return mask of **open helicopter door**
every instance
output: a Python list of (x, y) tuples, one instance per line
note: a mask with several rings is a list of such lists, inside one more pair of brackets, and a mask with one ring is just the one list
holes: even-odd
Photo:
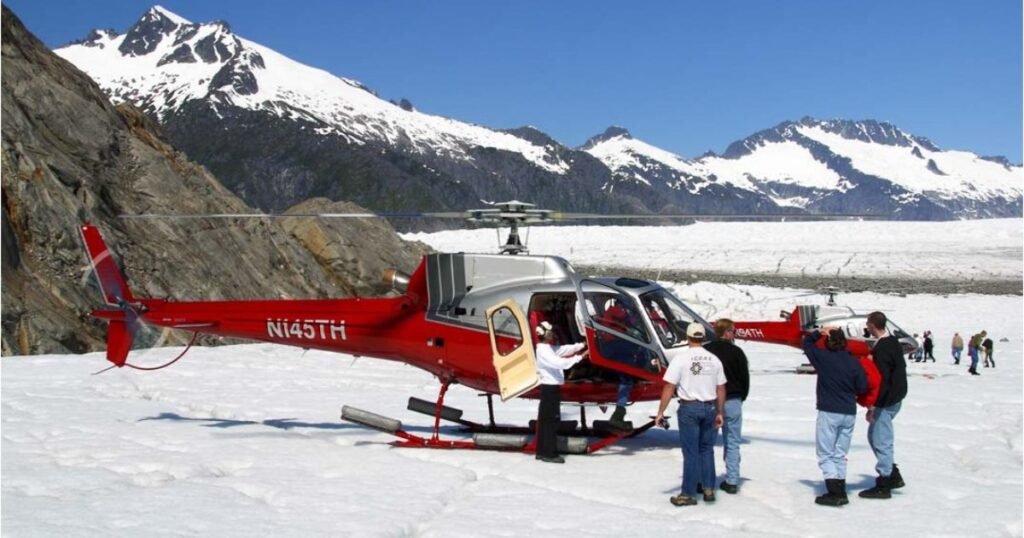
[(617, 287), (583, 278), (577, 285), (577, 316), (581, 331), (585, 333), (588, 345), (590, 362), (594, 365), (627, 374), (637, 378), (653, 381), (661, 381), (666, 360), (651, 331), (641, 309), (633, 297)]
[(501, 399), (505, 401), (517, 397), (539, 385), (540, 381), (536, 368), (536, 359), (526, 319), (518, 305), (513, 300), (507, 300), (489, 308), (486, 312), (486, 317), (492, 352), (493, 363), (496, 371)]

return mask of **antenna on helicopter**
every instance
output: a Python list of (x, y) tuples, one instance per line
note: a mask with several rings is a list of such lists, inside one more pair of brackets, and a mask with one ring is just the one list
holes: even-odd
[(534, 209), (535, 204), (513, 200), (508, 202), (492, 203), (492, 208), (472, 210), (467, 211), (466, 220), (472, 222), (495, 222), (509, 226), (510, 230), (505, 243), (500, 248), (500, 253), (510, 255), (527, 254), (528, 250), (526, 245), (521, 239), (519, 232), (519, 225), (554, 221), (552, 210)]

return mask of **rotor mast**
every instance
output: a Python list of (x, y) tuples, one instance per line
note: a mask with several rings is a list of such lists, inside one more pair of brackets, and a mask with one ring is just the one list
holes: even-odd
[(500, 225), (507, 225), (510, 229), (505, 244), (500, 247), (500, 253), (509, 255), (528, 254), (528, 248), (522, 241), (519, 232), (519, 226), (553, 221), (552, 210), (534, 209), (534, 204), (513, 200), (507, 202), (493, 203), (494, 208), (480, 209), (467, 211), (467, 221), (474, 222), (496, 222)]

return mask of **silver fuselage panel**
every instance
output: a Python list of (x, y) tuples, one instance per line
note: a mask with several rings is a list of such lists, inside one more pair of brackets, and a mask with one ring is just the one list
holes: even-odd
[(558, 292), (575, 293), (578, 276), (567, 260), (554, 256), (517, 256), (486, 254), (449, 253), (430, 254), (426, 258), (426, 273), (428, 292), (427, 319), (434, 321), (486, 330), (485, 311), (490, 307), (507, 299), (515, 301), (523, 312), (528, 312), (531, 298), (534, 294)]

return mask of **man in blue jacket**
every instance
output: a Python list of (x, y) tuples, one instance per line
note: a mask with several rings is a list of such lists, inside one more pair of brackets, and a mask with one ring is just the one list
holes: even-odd
[(803, 350), (817, 372), (816, 396), (818, 413), (816, 435), (816, 449), (819, 465), (824, 477), (827, 493), (815, 498), (817, 504), (829, 506), (841, 506), (849, 503), (846, 491), (846, 456), (849, 450), (856, 418), (856, 396), (867, 389), (867, 381), (865, 373), (859, 362), (846, 350), (847, 342), (841, 329), (822, 329), (827, 332), (826, 350), (816, 346), (821, 334), (817, 329), (804, 337)]

